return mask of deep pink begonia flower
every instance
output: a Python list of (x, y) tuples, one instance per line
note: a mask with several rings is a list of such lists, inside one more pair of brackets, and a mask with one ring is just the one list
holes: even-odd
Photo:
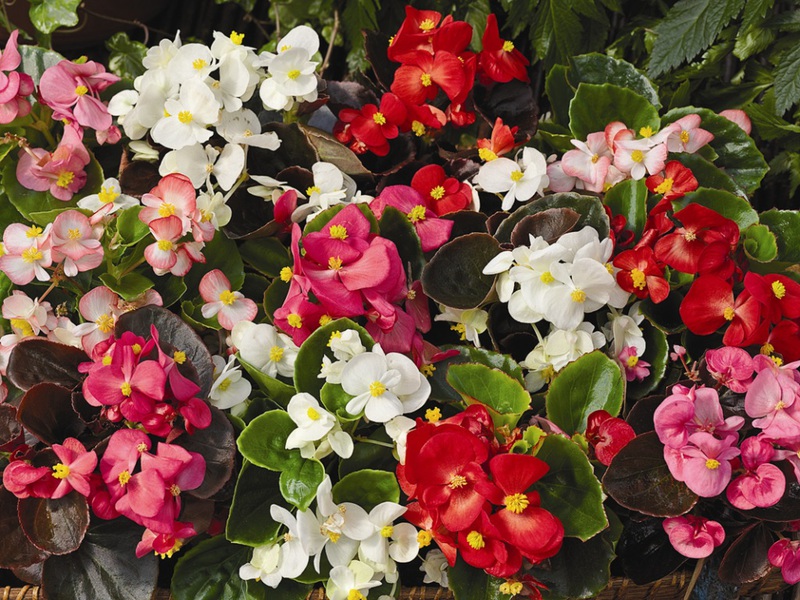
[(797, 584), (800, 580), (800, 541), (794, 541), (787, 539), (781, 539), (773, 544), (768, 553), (769, 560), (772, 565), (781, 569), (781, 574), (785, 582), (791, 585)]
[(52, 474), (59, 482), (51, 497), (55, 499), (62, 498), (74, 489), (83, 496), (89, 496), (91, 489), (89, 481), (91, 474), (97, 465), (98, 459), (94, 451), (87, 451), (84, 445), (75, 438), (67, 438), (63, 444), (53, 444), (52, 449), (60, 461), (52, 469)]
[(705, 354), (708, 371), (715, 380), (737, 393), (745, 393), (748, 389), (753, 380), (754, 366), (753, 360), (749, 353), (738, 347), (727, 346), (722, 348), (709, 350)]
[[(679, 474), (680, 478), (673, 472), (673, 476), (685, 482), (688, 488), (701, 497), (714, 497), (723, 492), (731, 479), (732, 471), (730, 460), (739, 455), (740, 451), (735, 446), (735, 439), (729, 438), (721, 440), (706, 432), (693, 433), (689, 438), (690, 443), (679, 450), (684, 460)], [(668, 460), (671, 472), (673, 467)]]
[(401, 185), (385, 187), (369, 206), (379, 219), (386, 206), (391, 206), (403, 213), (413, 226), (420, 240), (423, 252), (427, 252), (437, 249), (448, 240), (454, 224), (453, 221), (439, 218), (419, 192), (412, 187)]
[(732, 481), (727, 489), (727, 497), (733, 506), (743, 510), (749, 510), (756, 507), (767, 507), (775, 505), (783, 496), (786, 485), (785, 477), (780, 469), (769, 462), (777, 458), (775, 450), (770, 441), (760, 435), (745, 439), (741, 445), (741, 459), (746, 472)]
[(654, 421), (655, 429), (662, 443), (673, 449), (681, 449), (688, 441), (691, 434), (698, 432), (704, 432), (730, 438), (735, 442), (738, 437), (737, 431), (744, 425), (744, 418), (735, 416), (724, 418), (718, 395), (714, 388), (696, 387), (689, 389), (683, 386), (677, 385), (673, 387), (672, 394), (661, 403), (654, 413)]
[(18, 29), (11, 33), (0, 58), (0, 124), (9, 124), (17, 118), (26, 116), (31, 111), (31, 104), (26, 98), (33, 93), (35, 88), (32, 78), (28, 74), (15, 71), (21, 62), (21, 57), (17, 47)]
[(20, 151), (20, 158), (16, 171), (17, 180), (26, 188), (36, 191), (48, 191), (56, 198), (63, 201), (70, 201), (72, 196), (84, 187), (87, 177), (84, 167), (90, 162), (90, 157), (82, 142), (82, 132), (71, 126), (67, 126), (57, 148), (52, 154), (42, 148), (35, 148)]

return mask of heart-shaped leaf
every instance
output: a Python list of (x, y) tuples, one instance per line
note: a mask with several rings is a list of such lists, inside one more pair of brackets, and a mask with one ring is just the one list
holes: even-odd
[(298, 467), (290, 470), (281, 471), (279, 482), (280, 492), (285, 500), (300, 510), (307, 510), (316, 496), (317, 489), (325, 477), (325, 470), (321, 462), (315, 459), (303, 459)]
[(86, 354), (80, 349), (50, 341), (43, 338), (29, 338), (18, 343), (11, 352), (7, 369), (8, 378), (18, 389), (27, 390), (40, 383), (54, 383), (70, 389), (74, 388), (84, 378), (78, 371), (79, 365), (90, 360)]
[(396, 477), (392, 472), (368, 469), (364, 469), (347, 474), (333, 486), (332, 491), (333, 498), (336, 503), (350, 502), (358, 504), (367, 511), (371, 511), (374, 507), (383, 502), (399, 502), (400, 490)]
[(623, 215), (626, 220), (625, 228), (634, 232), (637, 238), (641, 236), (647, 217), (647, 201), (648, 191), (644, 179), (636, 180), (629, 179), (615, 185), (606, 192), (603, 201), (611, 210), (614, 215)]
[(549, 243), (553, 243), (562, 235), (573, 230), (580, 219), (580, 214), (572, 209), (566, 208), (551, 208), (522, 218), (514, 228), (511, 234), (511, 243), (515, 246), (530, 245), (530, 236), (541, 237)]
[(579, 213), (581, 217), (574, 226), (574, 230), (579, 230), (588, 225), (596, 229), (601, 239), (607, 238), (609, 231), (609, 221), (601, 201), (597, 197), (581, 195), (573, 192), (567, 193), (557, 193), (539, 198), (520, 207), (504, 220), (497, 228), (494, 234), (495, 238), (501, 243), (510, 242), (512, 233), (519, 222), (528, 215), (532, 215), (553, 208), (568, 208)]
[(186, 492), (190, 495), (199, 498), (209, 498), (218, 492), (229, 480), (233, 471), (236, 452), (235, 433), (232, 425), (224, 413), (215, 407), (209, 406), (212, 418), (210, 425), (206, 428), (196, 430), (193, 434), (184, 433), (173, 442), (189, 451), (198, 453), (205, 459), (206, 467), (205, 476), (202, 484), (198, 488)]
[(72, 553), (80, 547), (89, 526), (89, 507), (86, 498), (74, 491), (59, 499), (41, 498), (24, 498), (19, 501), (18, 512), (22, 529), (34, 545), (51, 554), (60, 555)]
[(482, 364), (468, 363), (464, 364), (453, 364), (448, 367), (446, 380), (457, 391), (468, 405), (477, 404), (484, 405), (488, 410), (494, 422), (496, 428), (506, 425), (510, 428), (515, 427), (520, 417), (530, 406), (530, 395), (520, 382), (502, 371), (494, 369)]
[(768, 557), (769, 550), (775, 540), (773, 533), (762, 523), (758, 523), (744, 531), (741, 535), (732, 542), (721, 561), (719, 571), (719, 577), (724, 582), (739, 586), (761, 579), (769, 572), (772, 566)]
[(615, 121), (621, 121), (636, 132), (645, 127), (649, 127), (656, 132), (661, 124), (657, 108), (648, 99), (629, 89), (610, 84), (599, 85), (587, 83), (580, 83), (569, 107), (570, 128), (574, 136), (580, 140), (586, 140), (589, 133), (603, 131), (608, 123)]
[(226, 526), (226, 536), (229, 541), (256, 547), (277, 541), (281, 525), (270, 518), (270, 508), (272, 504), (282, 505), (283, 501), (279, 487), (279, 475), (272, 471), (264, 469), (245, 461), (239, 474)]
[(302, 461), (299, 450), (287, 450), (285, 446), (288, 436), (296, 427), (288, 413), (282, 410), (274, 410), (265, 413), (253, 419), (239, 436), (237, 443), (239, 450), (246, 459), (260, 467), (275, 471), (282, 471), (297, 468)]
[(29, 431), (43, 442), (49, 445), (62, 442), (69, 437), (78, 437), (85, 429), (85, 425), (78, 414), (73, 408), (71, 391), (64, 387), (51, 383), (42, 383), (34, 386), (25, 393), (18, 409), (17, 419)]

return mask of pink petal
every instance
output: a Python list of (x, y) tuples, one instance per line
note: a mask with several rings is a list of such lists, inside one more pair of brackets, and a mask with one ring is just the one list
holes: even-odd
[(202, 298), (207, 303), (219, 301), (222, 293), (231, 289), (230, 282), (220, 269), (214, 269), (204, 275), (199, 284), (199, 290)]

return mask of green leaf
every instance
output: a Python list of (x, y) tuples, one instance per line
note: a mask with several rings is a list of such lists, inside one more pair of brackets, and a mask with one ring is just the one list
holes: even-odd
[(569, 435), (578, 432), (585, 432), (588, 415), (597, 410), (605, 410), (613, 416), (618, 414), (622, 406), (625, 386), (621, 370), (618, 364), (599, 351), (594, 351), (569, 364), (558, 373), (549, 388), (546, 397), (547, 418), (552, 421)]
[(365, 30), (375, 30), (379, 29), (378, 20), (378, 11), (380, 8), (380, 0), (349, 0), (346, 4), (342, 16), (342, 20), (347, 38), (352, 49), (363, 49), (364, 41), (361, 31)]
[(792, 136), (800, 133), (800, 126), (792, 124), (775, 114), (774, 101), (771, 108), (766, 105), (752, 103), (745, 107), (747, 113), (751, 120), (754, 127), (761, 138), (767, 141)]
[(285, 470), (281, 472), (279, 480), (280, 492), (285, 500), (300, 510), (307, 510), (316, 495), (317, 489), (325, 477), (325, 470), (321, 462), (315, 459), (303, 459), (297, 467)]
[(249, 240), (242, 244), (239, 249), (242, 259), (248, 264), (260, 272), (271, 278), (279, 277), (281, 270), (285, 267), (292, 265), (292, 259), (287, 248), (281, 243), (279, 239), (271, 237)]
[(283, 501), (279, 487), (279, 474), (259, 467), (245, 460), (238, 477), (226, 526), (226, 538), (232, 542), (256, 547), (278, 541), (281, 524), (273, 521), (270, 515), (270, 508), (272, 504), (282, 505)]
[(671, 7), (665, 18), (660, 21), (654, 30), (657, 36), (650, 58), (649, 73), (651, 77), (656, 77), (692, 59), (712, 44), (725, 26), (740, 12), (746, 0), (680, 0)]
[(604, 194), (603, 203), (609, 207), (614, 215), (623, 215), (626, 219), (626, 229), (633, 231), (637, 239), (641, 236), (647, 217), (647, 199), (648, 191), (644, 179), (636, 180), (629, 179), (615, 185)]
[(290, 416), (284, 410), (274, 410), (265, 413), (252, 420), (241, 434), (237, 440), (237, 445), (242, 455), (255, 465), (274, 471), (282, 471), (298, 468), (302, 461), (300, 451), (295, 449), (287, 450), (285, 446), (288, 436), (296, 427)]
[(461, 556), (458, 556), (456, 564), (448, 570), (448, 584), (456, 600), (511, 600), (512, 596), (500, 593), (499, 588), (504, 580), (488, 575), (484, 570), (476, 568), (466, 563)]
[(126, 247), (134, 245), (146, 237), (150, 232), (148, 225), (143, 222), (139, 219), (139, 214), (142, 208), (141, 206), (133, 206), (118, 213), (116, 221), (117, 227), (117, 231), (121, 239), (121, 245)]
[(628, 89), (644, 97), (656, 108), (661, 107), (657, 90), (652, 82), (632, 64), (603, 54), (593, 53), (571, 58), (570, 67), (567, 77), (573, 87), (577, 87), (580, 83), (601, 84), (611, 84)]
[(162, 276), (156, 279), (155, 284), (155, 289), (161, 295), (164, 307), (169, 307), (182, 298), (187, 291), (187, 287), (182, 277)]
[(112, 35), (104, 44), (110, 53), (108, 62), (109, 70), (120, 77), (126, 79), (132, 80), (146, 72), (142, 63), (147, 51), (147, 46), (140, 42), (131, 40), (126, 32), (119, 32)]
[(413, 225), (409, 220), (407, 216), (393, 206), (386, 205), (379, 222), (381, 237), (388, 239), (394, 243), (405, 269), (410, 271), (412, 279), (419, 279), (423, 268), (425, 264), (420, 239)]
[(399, 502), (400, 490), (396, 477), (392, 472), (368, 469), (363, 469), (348, 474), (333, 486), (332, 491), (334, 502), (338, 504), (345, 502), (350, 502), (358, 505), (368, 512), (382, 502)]
[(633, 399), (639, 399), (654, 391), (665, 375), (668, 363), (669, 349), (668, 341), (664, 332), (652, 325), (648, 320), (641, 324), (646, 344), (645, 352), (641, 358), (650, 364), (650, 374), (642, 381), (627, 382), (626, 396)]
[(21, 62), (19, 71), (30, 75), (36, 85), (38, 86), (41, 76), (46, 69), (58, 64), (61, 60), (65, 60), (64, 56), (56, 52), (38, 46), (22, 45), (18, 47), (21, 57)]
[(326, 352), (331, 335), (335, 332), (350, 329), (356, 330), (359, 334), (362, 344), (369, 350), (373, 347), (374, 342), (366, 330), (349, 319), (339, 319), (317, 329), (303, 343), (296, 358), (294, 381), (297, 392), (306, 392), (317, 398), (325, 381), (317, 377), (321, 367), (322, 359)]
[(585, 541), (593, 537), (608, 526), (608, 521), (603, 505), (604, 496), (600, 483), (594, 475), (592, 466), (583, 450), (576, 444), (567, 438), (557, 435), (547, 435), (535, 456), (548, 464), (549, 470), (535, 485), (535, 489), (540, 493), (542, 506), (559, 518), (564, 526), (566, 537), (575, 537)]
[(431, 386), (431, 398), (441, 402), (451, 402), (460, 401), (461, 397), (446, 380), (447, 373), (449, 365), (467, 363), (479, 363), (504, 372), (524, 385), (524, 380), (521, 367), (510, 356), (471, 346), (456, 346), (446, 345), (441, 347), (442, 350), (458, 350), (459, 354), (445, 359), (436, 364), (433, 374), (429, 379)]
[(464, 20), (472, 26), (473, 32), (471, 44), (473, 48), (479, 50), (481, 47), (481, 39), (486, 26), (488, 15), (492, 12), (489, 0), (469, 0), (467, 9)]
[(154, 286), (154, 282), (137, 272), (133, 271), (118, 279), (109, 273), (104, 273), (99, 277), (103, 284), (114, 292), (121, 296), (124, 300), (129, 301), (136, 299)]
[(777, 260), (790, 263), (800, 263), (800, 215), (797, 211), (772, 209), (761, 214), (760, 219), (762, 224), (768, 226), (770, 230), (775, 236), (777, 243), (778, 251)]
[(569, 119), (569, 104), (574, 95), (574, 91), (571, 86), (568, 79), (569, 71), (568, 67), (564, 65), (555, 65), (550, 71), (547, 76), (545, 84), (545, 91), (552, 108), (555, 122), (559, 124), (567, 124)]
[(244, 369), (257, 385), (267, 396), (272, 401), (285, 408), (292, 397), (296, 392), (295, 388), (275, 378), (268, 375), (246, 361), (242, 359), (240, 355), (237, 355), (237, 359)]
[(744, 9), (741, 26), (742, 30), (745, 30), (757, 24), (761, 23), (774, 4), (774, 0), (749, 0), (746, 4)]
[(600, 85), (581, 83), (570, 105), (570, 128), (575, 137), (584, 141), (590, 133), (603, 131), (607, 124), (613, 121), (622, 121), (636, 132), (645, 127), (649, 127), (654, 131), (659, 130), (660, 122), (657, 108), (646, 98), (629, 89), (609, 84)]
[(192, 327), (200, 331), (207, 328), (220, 331), (222, 328), (215, 315), (208, 319), (204, 318), (201, 313), (202, 304), (195, 305), (193, 302), (187, 300), (181, 303), (181, 317)]
[(778, 249), (776, 237), (765, 224), (754, 224), (747, 228), (743, 233), (743, 242), (742, 246), (747, 257), (751, 260), (764, 263), (774, 260), (778, 254)]
[(763, 156), (756, 146), (754, 141), (737, 125), (724, 117), (722, 117), (707, 109), (689, 106), (671, 110), (662, 118), (663, 126), (689, 114), (698, 114), (702, 118), (700, 127), (712, 133), (715, 137), (709, 145), (719, 156), (714, 162), (718, 167), (723, 169), (746, 193), (751, 194), (758, 188), (768, 168)]
[(461, 396), (468, 405), (479, 404), (486, 406), (494, 422), (496, 428), (506, 424), (511, 429), (516, 425), (523, 412), (530, 407), (530, 395), (520, 382), (500, 370), (491, 368), (482, 364), (466, 363), (450, 365), (447, 371), (446, 380)]
[(758, 223), (759, 219), (758, 213), (752, 208), (747, 200), (722, 190), (703, 188), (697, 189), (672, 202), (676, 211), (692, 203), (707, 207), (732, 220), (743, 230), (754, 224)]
[(702, 156), (698, 153), (673, 153), (672, 157), (691, 170), (698, 182), (699, 187), (714, 188), (730, 192), (735, 195), (745, 197), (745, 193), (739, 185), (724, 171)]
[(775, 70), (775, 106), (776, 114), (782, 115), (794, 104), (800, 100), (800, 45), (794, 44), (782, 56)]
[(321, 389), (320, 394), (320, 401), (327, 410), (337, 416), (340, 421), (355, 421), (360, 420), (360, 416), (355, 416), (347, 412), (346, 407), (347, 403), (354, 397), (344, 391), (341, 384), (337, 384), (326, 382)]
[(184, 279), (187, 286), (193, 293), (199, 289), (199, 282), (205, 274), (215, 269), (220, 269), (229, 280), (231, 285), (231, 290), (239, 290), (244, 282), (244, 266), (236, 242), (227, 238), (220, 230), (211, 241), (207, 243), (203, 250), (206, 260), (205, 264), (198, 263), (193, 265), (191, 270)]
[(32, 23), (37, 30), (48, 35), (60, 27), (73, 27), (77, 25), (79, 21), (77, 13), (77, 9), (82, 0), (31, 0), (30, 4), (29, 15)]

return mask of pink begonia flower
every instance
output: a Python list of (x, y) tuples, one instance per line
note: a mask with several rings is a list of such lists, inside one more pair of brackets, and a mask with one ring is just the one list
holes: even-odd
[(161, 557), (172, 557), (173, 553), (179, 549), (183, 545), (183, 541), (196, 535), (197, 533), (192, 523), (175, 521), (171, 525), (171, 531), (159, 533), (146, 529), (142, 536), (141, 541), (137, 544), (135, 552), (138, 559), (152, 552)]
[(82, 127), (88, 127), (100, 131), (108, 130), (113, 123), (107, 107), (99, 98), (99, 93), (114, 83), (119, 82), (119, 77), (105, 71), (105, 67), (101, 64), (93, 61), (78, 64), (64, 60), (45, 70), (39, 83), (39, 91), (43, 102), (54, 109), (63, 116), (73, 119)]
[(781, 568), (781, 574), (785, 582), (791, 585), (797, 584), (800, 580), (800, 541), (795, 541), (787, 539), (781, 539), (773, 544), (768, 551), (768, 557), (771, 564), (776, 567)]
[(36, 226), (26, 226), (20, 223), (13, 223), (7, 227), (3, 233), (3, 247), (4, 253), (0, 258), (0, 269), (15, 285), (25, 285), (31, 282), (34, 278), (40, 281), (46, 281), (50, 280), (50, 275), (44, 268), (52, 266), (52, 258), (50, 238), (51, 225), (43, 229)]
[(744, 418), (735, 416), (724, 418), (717, 391), (711, 388), (693, 386), (690, 390), (680, 385), (675, 385), (672, 390), (672, 395), (668, 397), (659, 405), (654, 414), (654, 425), (660, 440), (665, 446), (675, 449), (680, 449), (688, 442), (691, 435), (697, 432), (704, 432), (731, 439), (735, 443), (738, 437), (737, 431), (744, 425)]
[(299, 346), (322, 324), (321, 319), (326, 322), (331, 319), (323, 307), (310, 301), (306, 293), (302, 291), (299, 285), (294, 285), (294, 277), (289, 294), (281, 307), (274, 312), (274, 324), (290, 336), (295, 345)]
[(163, 272), (172, 268), (178, 260), (177, 251), (178, 247), (177, 242), (183, 235), (183, 231), (180, 218), (176, 216), (167, 216), (162, 218), (158, 218), (149, 222), (150, 230), (157, 241), (145, 248), (144, 255), (148, 263), (154, 268)]
[(766, 436), (783, 444), (800, 440), (800, 407), (796, 401), (800, 395), (800, 383), (796, 380), (797, 370), (780, 369), (767, 357), (760, 355), (754, 358), (754, 364), (758, 372), (745, 397), (745, 410), (750, 417), (754, 418), (753, 425), (761, 429)]
[(182, 174), (173, 173), (162, 178), (157, 186), (142, 196), (143, 207), (139, 214), (139, 219), (148, 225), (154, 220), (173, 216), (179, 219), (181, 224), (181, 235), (187, 234), (192, 228), (192, 218), (197, 210), (195, 189), (190, 180)]
[(637, 349), (631, 345), (623, 349), (618, 356), (618, 359), (622, 365), (628, 382), (637, 381), (641, 381), (650, 375), (650, 363), (644, 361), (639, 358)]
[(622, 122), (617, 121), (607, 124), (604, 130), (605, 143), (612, 153), (616, 152), (618, 142), (623, 141), (635, 140), (635, 133)]
[(667, 147), (670, 152), (681, 152), (694, 153), (714, 139), (714, 135), (708, 131), (700, 128), (701, 118), (698, 114), (689, 114), (679, 119), (672, 124), (674, 130), (667, 139)]
[(719, 523), (705, 518), (692, 515), (666, 518), (662, 524), (671, 544), (675, 550), (684, 556), (695, 559), (704, 558), (710, 556), (716, 547), (720, 546), (725, 538), (725, 531)]
[(14, 332), (19, 335), (32, 336), (42, 333), (47, 334), (58, 325), (50, 303), (46, 301), (42, 302), (29, 298), (22, 290), (15, 290), (2, 302), (2, 317), (9, 321)]
[(142, 453), (149, 450), (151, 446), (150, 438), (143, 431), (136, 429), (122, 429), (113, 433), (110, 438), (99, 464), (101, 476), (109, 491), (113, 504), (126, 493), (141, 494), (147, 494), (147, 488), (138, 487), (139, 480), (129, 487), (130, 480)]
[(735, 446), (735, 440), (729, 437), (723, 440), (718, 439), (709, 433), (703, 432), (693, 433), (689, 438), (689, 444), (680, 449), (683, 459), (683, 464), (680, 474), (689, 489), (701, 497), (713, 497), (723, 492), (731, 479), (732, 471), (730, 460), (739, 455), (740, 451)]
[(565, 175), (578, 178), (584, 182), (584, 188), (597, 193), (603, 192), (609, 167), (614, 157), (607, 144), (604, 131), (588, 134), (586, 142), (574, 139), (570, 141), (577, 149), (568, 151), (562, 156), (561, 167)]
[(728, 109), (720, 112), (719, 115), (728, 119), (737, 125), (748, 135), (750, 135), (752, 127), (751, 120), (745, 111), (738, 109)]
[(89, 478), (97, 465), (98, 459), (94, 451), (87, 451), (84, 445), (75, 438), (67, 438), (63, 444), (53, 444), (52, 449), (60, 461), (52, 469), (52, 474), (59, 482), (51, 497), (55, 499), (61, 498), (74, 489), (83, 496), (89, 496), (90, 492)]
[(549, 162), (547, 168), (547, 175), (549, 179), (548, 189), (554, 192), (569, 192), (575, 189), (583, 189), (584, 182), (576, 177), (569, 176), (564, 172), (562, 162), (560, 161)]
[(668, 150), (666, 144), (662, 143), (652, 146), (649, 139), (620, 141), (615, 143), (614, 161), (613, 165), (622, 172), (628, 174), (635, 180), (641, 179), (647, 174), (653, 175), (662, 171), (665, 167)]
[(53, 472), (51, 468), (47, 466), (36, 467), (23, 460), (13, 460), (4, 468), (2, 481), (3, 487), (18, 498), (50, 498), (59, 483), (57, 479), (52, 476)]
[(454, 222), (450, 220), (440, 219), (430, 207), (423, 196), (412, 187), (403, 185), (395, 185), (384, 188), (379, 195), (369, 205), (375, 215), (380, 219), (386, 206), (391, 206), (404, 213), (413, 226), (420, 240), (422, 251), (427, 252), (437, 249), (448, 241)]
[(398, 307), (395, 314), (396, 318), (390, 327), (383, 329), (378, 323), (378, 318), (377, 311), (375, 311), (375, 319), (371, 318), (370, 312), (367, 313), (367, 322), (365, 327), (376, 342), (387, 352), (409, 353), (411, 351), (417, 331), (413, 317)]
[(741, 445), (741, 461), (747, 472), (732, 481), (727, 489), (727, 497), (733, 506), (743, 510), (749, 510), (756, 507), (770, 507), (777, 503), (784, 494), (786, 485), (785, 477), (778, 467), (769, 462), (776, 458), (776, 453), (770, 441), (760, 435), (745, 439)]
[(86, 322), (80, 326), (84, 328), (80, 330), (81, 336), (81, 343), (84, 350), (89, 356), (93, 356), (93, 351), (96, 345), (105, 340), (109, 339), (113, 334), (116, 320), (120, 313), (118, 306), (120, 299), (118, 295), (105, 286), (100, 286), (91, 290), (81, 297), (79, 304), (79, 312)]
[(230, 282), (220, 269), (214, 269), (204, 275), (199, 284), (199, 292), (205, 303), (201, 309), (202, 316), (207, 319), (212, 318), (215, 314), (221, 326), (230, 331), (239, 321), (251, 321), (256, 317), (258, 310), (256, 303), (239, 292), (232, 292)]
[(75, 277), (78, 273), (94, 269), (102, 263), (104, 252), (100, 239), (103, 234), (103, 227), (92, 227), (88, 217), (76, 210), (68, 210), (59, 214), (53, 222), (51, 234), (52, 255), (54, 262), (63, 264), (64, 274), (69, 277)]
[(82, 142), (82, 132), (71, 126), (67, 126), (57, 148), (52, 154), (41, 148), (20, 150), (20, 158), (16, 171), (16, 176), (19, 183), (28, 189), (36, 191), (48, 191), (56, 198), (63, 201), (70, 201), (72, 196), (84, 187), (88, 176), (83, 168), (90, 162), (90, 157)]
[(670, 360), (674, 361), (678, 361), (685, 357), (687, 352), (684, 347), (676, 344), (677, 345), (673, 345), (673, 352), (670, 352)]
[(755, 369), (752, 357), (743, 349), (731, 346), (727, 346), (719, 349), (708, 350), (705, 354), (708, 371), (716, 381), (737, 393), (745, 393), (753, 380), (753, 374)]
[(31, 111), (31, 105), (26, 97), (34, 92), (34, 84), (32, 78), (28, 74), (15, 71), (22, 61), (17, 46), (19, 31), (15, 30), (11, 33), (0, 58), (0, 124), (9, 124), (17, 118), (26, 116)]

